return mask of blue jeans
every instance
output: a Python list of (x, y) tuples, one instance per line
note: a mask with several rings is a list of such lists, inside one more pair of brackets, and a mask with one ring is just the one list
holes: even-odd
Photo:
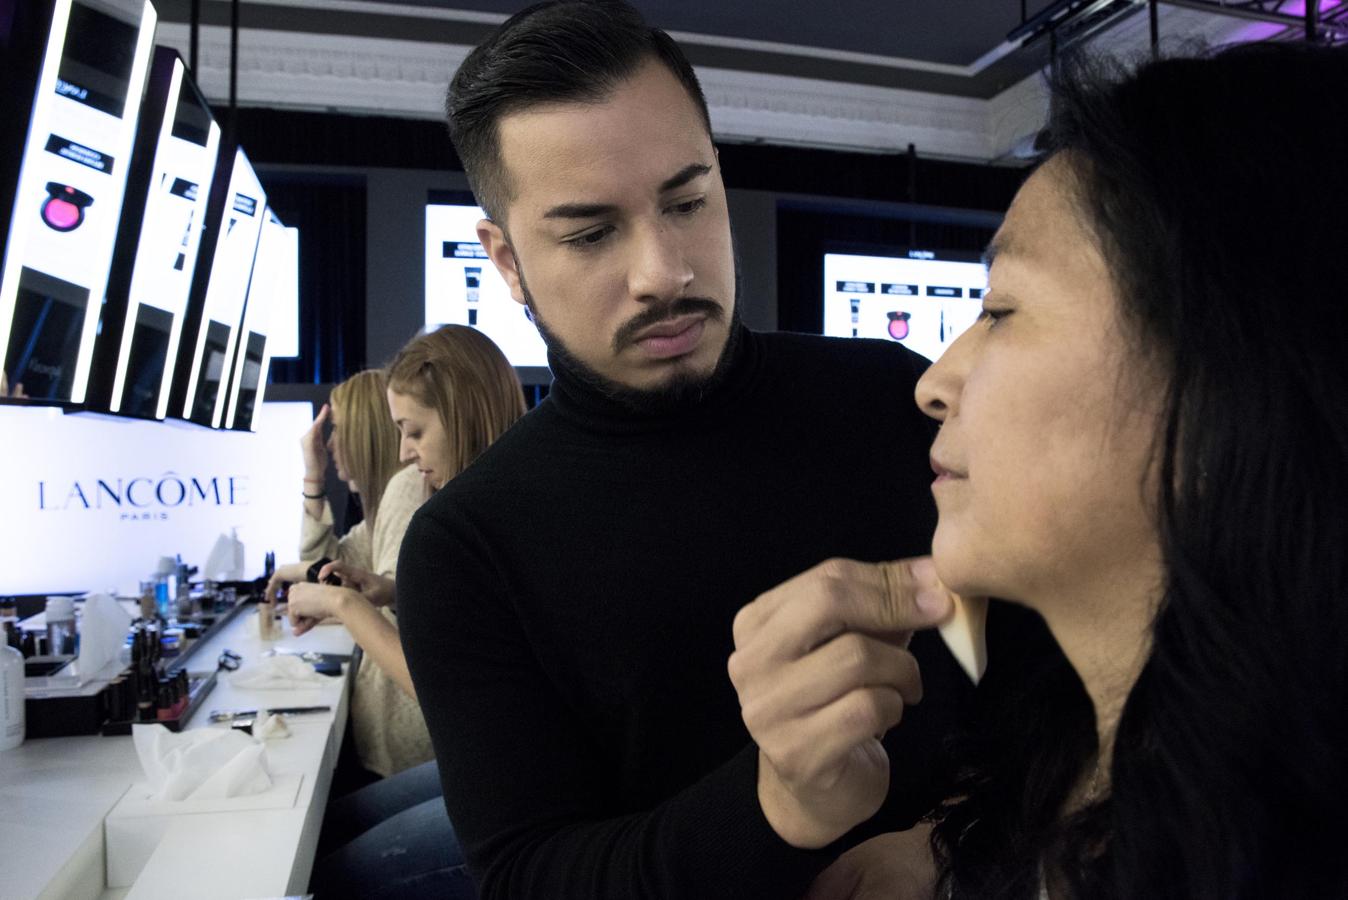
[(442, 900), (476, 900), (476, 893), (445, 809), (437, 769), (433, 761), (391, 776), (334, 801), (325, 815), (320, 854), (309, 885), (318, 900), (355, 896), (366, 900), (438, 898)]

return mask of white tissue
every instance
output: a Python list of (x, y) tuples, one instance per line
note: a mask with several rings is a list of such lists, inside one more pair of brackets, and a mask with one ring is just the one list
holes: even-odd
[(206, 578), (218, 581), (239, 580), (244, 579), (244, 545), (238, 539), (236, 530), (232, 529), (229, 535), (219, 534), (202, 569), (202, 574)]
[(81, 685), (95, 678), (105, 666), (117, 659), (125, 643), (132, 619), (116, 600), (104, 594), (93, 594), (85, 600), (80, 628), (80, 645), (77, 667)]
[(263, 658), (236, 671), (230, 678), (230, 684), (236, 688), (255, 690), (282, 690), (321, 686), (328, 679), (317, 674), (311, 666), (299, 657), (287, 655), (279, 655)]
[(290, 737), (291, 732), (283, 717), (278, 714), (271, 714), (259, 723), (254, 725), (252, 730), (254, 737), (265, 741), (270, 740), (284, 739)]
[(271, 789), (272, 781), (266, 764), (265, 747), (259, 742), (235, 730), (219, 729), (198, 729), (176, 734), (161, 725), (136, 725), (132, 727), (133, 742), (154, 800), (186, 800), (221, 799), (261, 793)]

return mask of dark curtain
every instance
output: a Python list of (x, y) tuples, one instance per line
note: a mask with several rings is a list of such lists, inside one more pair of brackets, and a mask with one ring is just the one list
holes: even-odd
[(301, 175), (263, 171), (259, 173), (270, 203), (285, 224), (300, 228), (299, 356), (294, 359), (273, 359), (269, 375), (273, 383), (337, 383), (365, 367), (365, 329), (367, 198), (365, 181), (362, 177)]

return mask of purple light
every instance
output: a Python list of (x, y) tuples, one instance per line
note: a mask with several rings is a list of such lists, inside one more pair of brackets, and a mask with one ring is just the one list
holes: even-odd
[(1256, 42), (1268, 40), (1286, 31), (1288, 26), (1269, 22), (1256, 22), (1243, 26), (1231, 38), (1232, 42)]
[[(1306, 0), (1291, 0), (1281, 12), (1286, 14), (1300, 17), (1305, 15), (1307, 5)], [(1321, 15), (1338, 7), (1344, 0), (1320, 0), (1319, 7), (1319, 11)]]
[[(1255, 42), (1268, 40), (1286, 33), (1291, 26), (1272, 22), (1257, 22), (1242, 27), (1230, 38), (1234, 42)], [(1307, 0), (1291, 0), (1279, 11), (1285, 15), (1304, 19), (1307, 6)], [(1321, 17), (1341, 6), (1346, 0), (1319, 0), (1319, 13)]]

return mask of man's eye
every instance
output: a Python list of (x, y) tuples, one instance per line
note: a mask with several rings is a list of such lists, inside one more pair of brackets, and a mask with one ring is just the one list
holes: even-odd
[(670, 209), (677, 214), (688, 215), (693, 213), (703, 208), (706, 204), (706, 197), (701, 197), (674, 205)]
[(573, 238), (568, 239), (563, 242), (577, 249), (587, 249), (603, 242), (614, 230), (612, 226), (604, 226), (598, 229), (590, 231)]

